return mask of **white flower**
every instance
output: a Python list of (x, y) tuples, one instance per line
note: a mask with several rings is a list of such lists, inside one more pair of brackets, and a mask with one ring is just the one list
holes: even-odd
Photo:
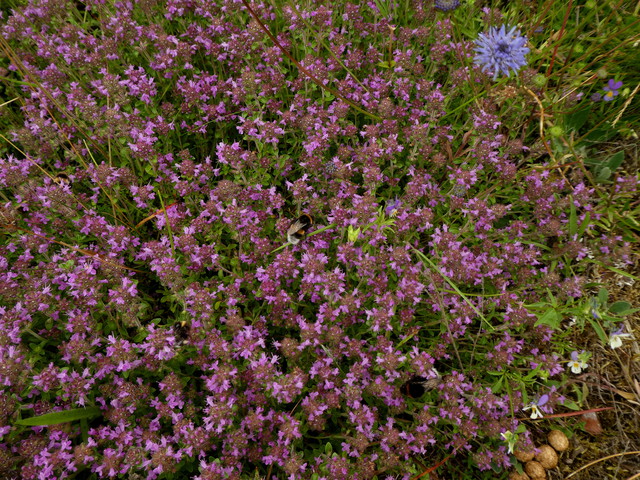
[(523, 408), (524, 411), (531, 410), (531, 413), (530, 418), (533, 419), (542, 418), (543, 416), (541, 412), (536, 404), (531, 404)]
[(568, 362), (568, 365), (571, 369), (572, 373), (576, 374), (580, 374), (584, 368), (588, 366), (586, 363), (578, 361), (570, 361), (572, 362)]
[(580, 359), (577, 351), (573, 351), (571, 354), (571, 361), (567, 362), (567, 367), (569, 367), (574, 374), (579, 374), (588, 367), (587, 363), (581, 359)]
[(612, 349), (619, 348), (622, 344), (622, 338), (629, 338), (633, 336), (628, 333), (623, 333), (624, 329), (624, 325), (621, 328), (616, 331), (611, 333), (609, 339), (609, 344)]
[(548, 401), (550, 397), (546, 394), (543, 394), (537, 402), (533, 402), (523, 408), (523, 411), (531, 410), (530, 418), (533, 419), (542, 418), (543, 416), (542, 411), (537, 407), (545, 405)]
[(501, 433), (501, 435), (508, 445), (508, 452), (509, 454), (513, 454), (514, 449), (518, 436), (512, 432), (508, 431)]

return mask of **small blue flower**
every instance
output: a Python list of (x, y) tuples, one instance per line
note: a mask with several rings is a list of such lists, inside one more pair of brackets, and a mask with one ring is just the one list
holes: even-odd
[(602, 89), (606, 92), (603, 97), (604, 101), (609, 101), (613, 100), (615, 96), (619, 95), (619, 90), (623, 85), (622, 81), (617, 82), (613, 79), (610, 79), (607, 86)]
[(435, 8), (440, 10), (443, 11), (448, 11), (453, 10), (458, 7), (460, 3), (459, 0), (435, 0)]
[(601, 100), (602, 98), (602, 94), (600, 93), (595, 93), (591, 96), (591, 100), (594, 102), (597, 102)]
[(484, 72), (491, 71), (494, 73), (493, 78), (495, 81), (501, 72), (509, 77), (511, 71), (517, 72), (521, 67), (527, 64), (525, 56), (529, 51), (529, 48), (525, 46), (527, 40), (516, 27), (512, 27), (507, 33), (506, 25), (502, 25), (500, 29), (493, 27), (490, 28), (488, 33), (480, 33), (474, 44), (478, 46), (474, 49), (477, 53), (474, 61), (477, 65), (481, 65)]

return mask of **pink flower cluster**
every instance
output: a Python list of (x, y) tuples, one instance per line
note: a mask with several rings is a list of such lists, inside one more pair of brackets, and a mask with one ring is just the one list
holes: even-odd
[[(98, 478), (154, 478), (241, 479), (258, 472), (263, 477), (335, 479), (409, 475), (417, 455), (434, 461), (447, 455), (470, 456), (481, 470), (510, 464), (499, 434), (518, 428), (510, 409), (525, 402), (493, 387), (487, 372), (539, 368), (552, 377), (562, 374), (562, 364), (549, 341), (554, 333), (525, 308), (554, 291), (562, 299), (581, 296), (583, 279), (567, 272), (590, 251), (606, 262), (628, 261), (628, 246), (615, 236), (578, 238), (573, 223), (590, 228), (599, 215), (593, 191), (581, 178), (568, 179), (539, 162), (521, 141), (510, 139), (494, 98), (479, 99), (453, 121), (451, 100), (464, 93), (472, 74), (473, 43), (455, 40), (451, 21), (394, 26), (372, 2), (274, 8), (270, 2), (184, 0), (127, 2), (32, 0), (0, 20), (1, 34), (14, 53), (0, 74), (18, 82), (10, 136), (16, 147), (0, 157), (1, 221), (4, 236), (0, 251), (0, 476), (47, 480), (91, 472)], [(61, 425), (26, 427), (15, 423), (18, 413), (38, 415), (90, 406), (99, 406), (102, 415)], [(421, 398), (410, 399), (400, 387), (413, 376), (437, 377), (444, 379)], [(302, 213), (315, 220), (302, 242), (284, 247), (289, 226)], [(621, 196), (637, 190), (635, 179), (618, 177), (615, 184)], [(423, 20), (432, 9), (428, 1), (414, 1)], [(266, 24), (278, 43), (267, 36), (256, 19)]]

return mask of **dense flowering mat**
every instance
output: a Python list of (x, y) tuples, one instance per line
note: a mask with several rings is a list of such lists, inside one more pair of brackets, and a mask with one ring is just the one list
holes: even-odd
[[(587, 367), (587, 357), (564, 341), (571, 316), (581, 326), (596, 321), (604, 341), (621, 342), (628, 334), (617, 323), (626, 306), (584, 297), (586, 260), (621, 271), (630, 258), (623, 238), (601, 227), (602, 209), (591, 171), (565, 163), (552, 141), (539, 136), (551, 79), (537, 71), (548, 52), (534, 51), (536, 24), (518, 27), (515, 19), (452, 2), (310, 2), (306, 3), (189, 0), (124, 2), (33, 0), (2, 15), (2, 87), (8, 101), (1, 123), (5, 143), (0, 160), (2, 242), (0, 246), (0, 474), (2, 478), (335, 479), (409, 478), (439, 464), (451, 472), (470, 471), (493, 478), (514, 463), (513, 446), (530, 442), (525, 421), (571, 406), (563, 380)], [(611, 202), (623, 202), (636, 192), (636, 178), (616, 173), (613, 164), (605, 180), (611, 181)], [(590, 89), (606, 101), (617, 101), (622, 82), (594, 80)], [(553, 99), (567, 112), (587, 104), (584, 92), (572, 89)], [(585, 117), (605, 105), (589, 99)]]

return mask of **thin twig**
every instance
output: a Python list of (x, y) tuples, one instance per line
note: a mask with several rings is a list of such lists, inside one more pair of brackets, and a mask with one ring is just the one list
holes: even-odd
[(527, 87), (523, 87), (526, 92), (532, 96), (537, 103), (540, 109), (540, 120), (539, 124), (540, 136), (547, 152), (552, 160), (553, 160), (555, 164), (555, 159), (551, 150), (545, 138), (544, 131), (544, 120), (545, 114), (544, 107), (542, 103), (536, 94)]
[(614, 127), (619, 120), (626, 109), (630, 104), (635, 95), (638, 91), (640, 87), (639, 83), (626, 101), (622, 108), (612, 123), (612, 127), (613, 125)]

